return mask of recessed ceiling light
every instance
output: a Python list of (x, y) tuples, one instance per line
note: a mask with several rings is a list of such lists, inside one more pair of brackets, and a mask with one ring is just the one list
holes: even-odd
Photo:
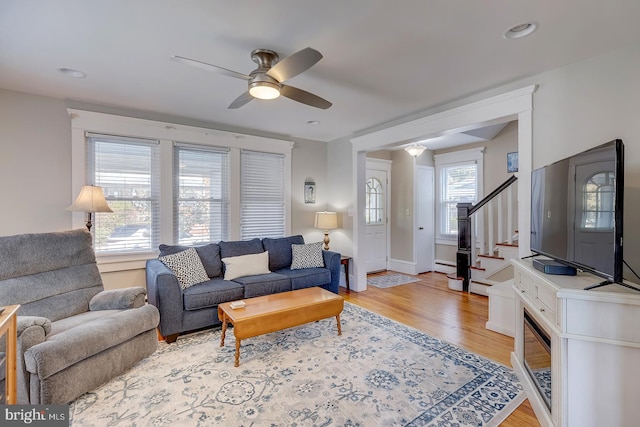
[(526, 22), (528, 23), (519, 24), (512, 27), (507, 30), (503, 35), (504, 38), (511, 39), (516, 39), (525, 37), (533, 33), (537, 29), (538, 25), (536, 22)]
[(313, 125), (317, 125), (320, 124), (320, 121), (316, 120), (310, 120), (306, 122), (308, 123), (307, 124)]
[(84, 72), (68, 68), (59, 68), (58, 71), (68, 76), (76, 78), (83, 78), (87, 76)]

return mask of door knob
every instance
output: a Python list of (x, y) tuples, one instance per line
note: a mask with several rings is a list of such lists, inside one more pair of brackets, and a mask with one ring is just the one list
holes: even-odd
[(420, 227), (417, 229), (422, 230), (424, 229), (424, 227)]

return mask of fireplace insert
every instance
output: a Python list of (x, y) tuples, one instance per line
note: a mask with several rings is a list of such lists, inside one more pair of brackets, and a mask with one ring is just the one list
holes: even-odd
[(551, 343), (550, 336), (536, 320), (524, 308), (524, 364), (528, 373), (549, 410), (551, 411)]

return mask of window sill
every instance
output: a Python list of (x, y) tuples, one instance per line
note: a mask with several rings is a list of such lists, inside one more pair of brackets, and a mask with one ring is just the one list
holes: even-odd
[(435, 243), (441, 245), (457, 246), (458, 242), (457, 237), (453, 238), (437, 237)]
[(134, 270), (146, 268), (146, 260), (157, 258), (158, 254), (157, 252), (140, 252), (142, 253), (113, 255), (97, 255), (97, 264), (100, 272), (103, 273), (119, 271)]

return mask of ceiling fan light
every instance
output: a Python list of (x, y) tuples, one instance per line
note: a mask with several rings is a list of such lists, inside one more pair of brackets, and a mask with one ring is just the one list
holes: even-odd
[(278, 86), (269, 82), (256, 82), (250, 85), (249, 92), (253, 97), (260, 99), (267, 100), (278, 98), (280, 95), (280, 90)]
[(411, 156), (416, 157), (421, 155), (426, 149), (427, 148), (419, 144), (413, 144), (409, 147), (405, 147), (405, 151), (407, 151)]

